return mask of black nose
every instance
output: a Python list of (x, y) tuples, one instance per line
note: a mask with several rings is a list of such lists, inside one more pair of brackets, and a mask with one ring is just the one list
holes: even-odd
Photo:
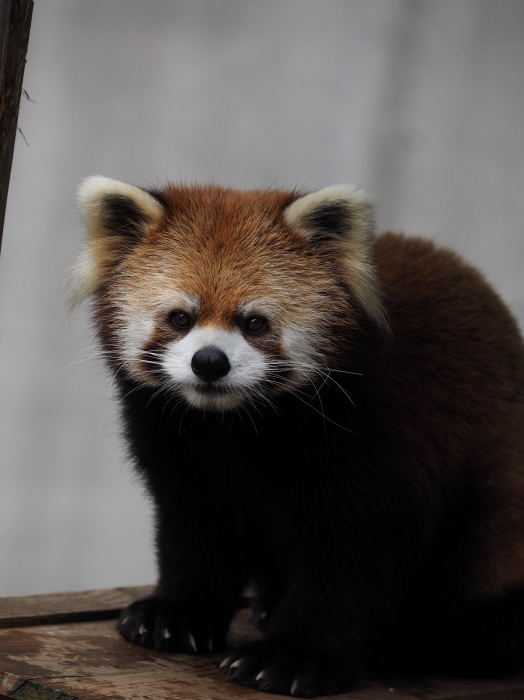
[(224, 352), (217, 348), (212, 346), (208, 346), (197, 351), (192, 358), (191, 365), (193, 372), (202, 379), (209, 382), (214, 381), (228, 374), (231, 367), (227, 356)]

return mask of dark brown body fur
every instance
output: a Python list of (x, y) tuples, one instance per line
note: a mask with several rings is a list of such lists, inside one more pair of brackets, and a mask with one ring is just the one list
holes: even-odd
[(463, 492), (472, 505), (471, 515), (463, 506), (463, 524), (452, 532), (454, 545), (447, 554), (446, 563), (440, 574), (448, 587), (450, 579), (454, 581), (454, 591), (448, 593), (471, 602), (506, 593), (522, 586), (524, 582), (524, 351), (516, 323), (501, 300), (477, 272), (452, 252), (438, 248), (427, 241), (387, 234), (378, 239), (375, 253), (379, 276), (384, 288), (392, 325), (392, 373), (387, 373), (385, 395), (391, 393), (397, 398), (395, 405), (402, 418), (397, 424), (402, 433), (400, 440), (409, 446), (415, 475), (423, 462), (428, 487), (443, 495)]

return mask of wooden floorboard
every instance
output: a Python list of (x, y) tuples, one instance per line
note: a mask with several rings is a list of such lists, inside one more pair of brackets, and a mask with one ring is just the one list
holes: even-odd
[[(220, 674), (219, 665), (225, 654), (197, 656), (156, 652), (129, 644), (116, 633), (114, 619), (102, 619), (110, 615), (134, 598), (147, 592), (147, 587), (23, 598), (0, 599), (0, 617), (3, 627), (0, 631), (0, 696), (18, 700), (185, 700), (261, 700), (265, 695), (229, 682)], [(358, 691), (337, 696), (354, 700), (524, 700), (524, 675), (517, 677), (486, 681), (440, 678), (387, 677), (375, 679)], [(248, 609), (239, 610), (232, 626), (229, 643), (235, 645), (259, 635), (250, 624)], [(56, 622), (44, 624), (45, 620), (54, 617)], [(36, 624), (29, 626), (28, 619), (33, 619)], [(87, 615), (94, 616), (88, 620), (82, 618)]]
[(132, 601), (151, 592), (152, 586), (142, 586), (67, 593), (62, 593), (21, 597), (13, 597), (0, 599), (0, 628), (30, 626), (92, 620), (117, 618), (122, 608)]

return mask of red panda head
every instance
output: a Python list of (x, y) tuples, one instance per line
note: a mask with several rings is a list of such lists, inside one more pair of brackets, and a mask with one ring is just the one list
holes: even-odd
[(87, 234), (87, 246), (75, 269), (75, 302), (93, 294), (95, 322), (110, 365), (131, 380), (173, 393), (196, 408), (221, 411), (256, 402), (316, 381), (335, 362), (341, 346), (346, 346), (362, 312), (383, 328), (386, 324), (370, 258), (373, 233), (371, 208), (362, 192), (349, 186), (333, 186), (305, 196), (283, 191), (237, 191), (211, 186), (167, 187), (159, 192), (152, 192), (96, 175), (83, 182), (78, 194)]

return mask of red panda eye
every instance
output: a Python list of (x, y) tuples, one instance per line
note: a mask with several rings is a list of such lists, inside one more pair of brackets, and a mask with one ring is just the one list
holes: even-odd
[(262, 317), (252, 317), (247, 319), (244, 325), (244, 329), (249, 333), (259, 333), (266, 329), (267, 325), (266, 320)]
[(170, 321), (176, 328), (180, 329), (184, 329), (184, 330), (189, 328), (191, 324), (191, 319), (188, 313), (177, 311), (172, 313), (170, 317)]

